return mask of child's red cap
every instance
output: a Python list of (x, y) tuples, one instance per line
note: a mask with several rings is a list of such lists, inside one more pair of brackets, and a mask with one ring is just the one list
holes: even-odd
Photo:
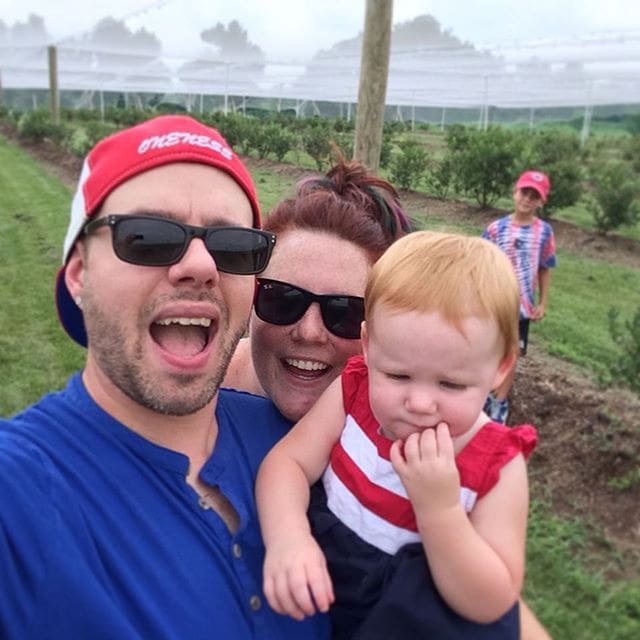
[(547, 200), (550, 189), (550, 180), (548, 176), (542, 172), (529, 170), (523, 173), (518, 179), (515, 186), (516, 189), (527, 188), (531, 188), (537, 191), (544, 203)]

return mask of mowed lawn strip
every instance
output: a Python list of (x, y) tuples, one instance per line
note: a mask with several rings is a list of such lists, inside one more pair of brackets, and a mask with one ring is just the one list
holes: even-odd
[(62, 242), (66, 228), (71, 194), (58, 180), (48, 175), (39, 163), (35, 162), (23, 151), (0, 137), (0, 326), (0, 372), (0, 415), (11, 415), (45, 393), (64, 384), (69, 373), (81, 365), (82, 351), (71, 343), (58, 324), (54, 302), (54, 279), (61, 260)]

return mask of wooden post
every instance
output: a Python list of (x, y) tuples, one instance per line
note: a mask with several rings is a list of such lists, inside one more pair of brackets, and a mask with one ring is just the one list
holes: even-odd
[(364, 163), (374, 174), (378, 170), (382, 143), (388, 70), (389, 63), (393, 0), (367, 0), (362, 48), (354, 148), (354, 158)]
[(48, 57), (49, 79), (49, 87), (52, 119), (57, 125), (60, 121), (60, 102), (58, 82), (57, 59), (57, 48), (54, 46), (48, 46)]

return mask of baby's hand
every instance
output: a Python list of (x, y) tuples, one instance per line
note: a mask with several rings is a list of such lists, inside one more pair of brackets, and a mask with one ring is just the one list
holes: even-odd
[(456, 466), (453, 442), (450, 436), (448, 426), (444, 423), (439, 423), (435, 429), (426, 429), (420, 433), (413, 433), (403, 442), (397, 441), (392, 445), (390, 456), (392, 464), (402, 481), (416, 514), (427, 515), (456, 506), (460, 503), (460, 487), (459, 474)]
[(264, 570), (263, 586), (265, 595), (270, 605), (276, 612), (289, 615), (298, 620), (303, 620), (306, 615), (313, 615), (316, 611), (327, 612), (334, 599), (333, 590), (324, 555), (314, 538), (308, 532), (297, 536), (284, 538), (276, 544), (271, 544), (267, 549)]

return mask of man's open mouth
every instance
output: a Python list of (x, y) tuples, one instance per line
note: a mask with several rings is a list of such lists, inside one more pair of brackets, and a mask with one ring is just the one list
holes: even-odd
[(150, 332), (153, 339), (161, 348), (174, 355), (185, 358), (194, 357), (203, 351), (211, 339), (212, 331), (212, 318), (200, 317), (169, 317), (153, 322), (150, 327)]

